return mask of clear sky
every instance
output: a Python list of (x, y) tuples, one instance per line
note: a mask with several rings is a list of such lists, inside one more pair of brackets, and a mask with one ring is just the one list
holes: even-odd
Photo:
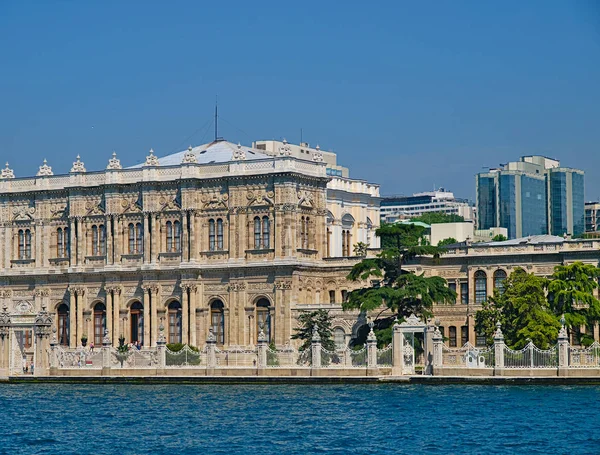
[(67, 173), (78, 153), (89, 170), (104, 169), (113, 149), (128, 166), (142, 161), (151, 147), (160, 156), (211, 140), (214, 132), (206, 130), (213, 114), (215, 95), (219, 95), (221, 135), (249, 146), (252, 140), (286, 137), (290, 142), (299, 142), (302, 127), (305, 141), (338, 152), (338, 162), (351, 168), (351, 176), (381, 183), (382, 194), (408, 194), (444, 185), (458, 196), (475, 198), (474, 174), (525, 154), (543, 154), (560, 159), (563, 165), (586, 170), (586, 199), (600, 199), (600, 2), (591, 0), (386, 2), (320, 1), (287, 2), (211, 1), (40, 1), (0, 0), (0, 159), (9, 161), (17, 176), (34, 175), (45, 157), (56, 173)]

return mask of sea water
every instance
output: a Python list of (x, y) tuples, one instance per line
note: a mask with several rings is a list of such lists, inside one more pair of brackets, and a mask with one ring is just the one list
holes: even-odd
[(458, 385), (437, 386), (389, 384), (369, 385), (185, 385), (4, 384), (0, 386), (0, 454), (210, 454), (381, 454), (404, 453), (448, 454), (461, 453), (501, 454), (510, 453), (545, 454), (600, 454), (600, 388), (593, 386), (500, 386)]

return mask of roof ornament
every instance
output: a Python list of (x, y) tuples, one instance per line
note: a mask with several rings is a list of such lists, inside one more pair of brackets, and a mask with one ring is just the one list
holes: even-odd
[(43, 165), (39, 167), (39, 170), (36, 176), (50, 176), (54, 175), (51, 167), (47, 165), (47, 161), (45, 158), (43, 161)]
[(144, 166), (159, 166), (160, 164), (158, 159), (154, 154), (154, 153), (153, 149), (150, 149), (149, 154), (146, 158), (146, 160)]
[(190, 164), (197, 163), (197, 159), (195, 155), (192, 150), (193, 150), (191, 145), (190, 145), (182, 160), (181, 164)]
[(80, 156), (79, 154), (78, 154), (74, 163), (70, 171), (72, 173), (82, 173), (86, 172), (86, 169), (83, 162), (81, 161)]
[(241, 160), (245, 160), (246, 158), (246, 153), (242, 148), (241, 144), (239, 143), (238, 142), (237, 149), (238, 150), (234, 150), (232, 158), (232, 160), (236, 161)]
[(320, 147), (319, 144), (317, 144), (315, 149), (318, 151), (320, 151)]
[(113, 151), (112, 156), (108, 163), (107, 169), (112, 170), (122, 169), (122, 166), (119, 159), (118, 160), (117, 155), (115, 151)]
[(3, 169), (2, 170), (0, 175), (0, 179), (8, 179), (15, 178), (14, 172), (13, 170), (9, 168), (9, 164), (10, 163), (6, 162), (6, 167)]
[(282, 156), (287, 156), (287, 157), (291, 156), (292, 152), (292, 150), (290, 146), (288, 144), (287, 140), (284, 139), (283, 142), (283, 147), (282, 145), (279, 149), (279, 155)]
[(319, 152), (318, 153), (319, 148), (318, 145), (316, 149), (317, 151), (317, 152), (313, 154), (313, 161), (316, 162), (320, 163), (324, 161), (323, 158), (323, 153)]

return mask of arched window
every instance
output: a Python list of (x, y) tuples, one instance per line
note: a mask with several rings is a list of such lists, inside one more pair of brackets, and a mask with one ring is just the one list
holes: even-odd
[(335, 346), (337, 350), (344, 350), (346, 347), (345, 335), (345, 331), (342, 328), (339, 327), (335, 328), (333, 333)]
[(57, 331), (58, 341), (60, 345), (64, 346), (68, 346), (69, 344), (70, 327), (69, 326), (69, 306), (63, 303), (58, 306), (57, 311), (58, 316)]
[(222, 251), (223, 247), (223, 220), (219, 218), (216, 223), (217, 227), (217, 249)]
[(167, 251), (169, 252), (173, 251), (173, 226), (171, 221), (167, 221), (166, 225), (167, 235)]
[(349, 230), (342, 230), (342, 256), (346, 257), (350, 256), (351, 235)]
[(22, 230), (22, 229), (18, 231), (18, 259), (31, 259), (31, 231), (28, 229)]
[(257, 341), (262, 327), (262, 329), (266, 337), (268, 344), (271, 340), (271, 327), (270, 312), (269, 310), (270, 304), (269, 300), (265, 298), (261, 298), (256, 304), (256, 325)]
[(128, 225), (129, 237), (129, 254), (141, 254), (143, 251), (143, 227), (141, 223), (137, 223), (135, 224), (131, 223)]
[(139, 301), (135, 301), (130, 307), (130, 342), (134, 342), (139, 341), (143, 346), (144, 342), (143, 334), (144, 330), (143, 308), (143, 304)]
[(449, 347), (457, 347), (457, 330), (455, 326), (450, 326), (449, 329)]
[(487, 296), (487, 276), (484, 271), (478, 270), (480, 271), (475, 272), (474, 279), (475, 277), (475, 304), (481, 304), (486, 300)]
[(309, 249), (310, 245), (310, 242), (309, 217), (306, 217), (302, 216), (301, 219), (301, 248), (304, 249)]
[(106, 326), (106, 309), (104, 304), (99, 302), (94, 307), (93, 312), (94, 334), (94, 344), (97, 346), (101, 346)]
[(261, 221), (259, 217), (258, 216), (254, 218), (254, 249), (260, 249), (261, 247)]
[(271, 248), (270, 247), (270, 222), (268, 216), (263, 216), (262, 221), (262, 248), (267, 249)]
[(69, 243), (68, 228), (57, 228), (57, 258), (64, 258), (68, 257), (69, 251)]
[(182, 343), (182, 308), (180, 302), (174, 301), (169, 304), (168, 309), (169, 333), (169, 343)]
[(215, 224), (215, 220), (210, 218), (209, 223), (209, 250), (213, 252), (216, 248), (216, 243)]
[(501, 295), (504, 291), (504, 281), (506, 280), (507, 276), (506, 272), (503, 270), (498, 269), (494, 273), (494, 288), (497, 289)]
[(104, 225), (92, 225), (92, 247), (91, 256), (101, 256), (105, 254), (106, 237), (106, 233)]
[(211, 326), (212, 332), (215, 337), (217, 344), (224, 345), (225, 324), (224, 307), (223, 302), (219, 300), (216, 300), (211, 303), (210, 311), (211, 313)]

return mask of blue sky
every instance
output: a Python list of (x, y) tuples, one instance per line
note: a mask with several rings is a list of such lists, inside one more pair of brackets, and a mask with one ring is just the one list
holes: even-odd
[(142, 161), (151, 147), (160, 156), (211, 140), (213, 133), (205, 128), (213, 115), (215, 95), (219, 95), (222, 137), (249, 145), (252, 140), (284, 137), (298, 143), (302, 127), (306, 141), (337, 152), (339, 162), (351, 168), (351, 176), (382, 184), (382, 194), (408, 194), (443, 185), (462, 197), (475, 197), (474, 175), (483, 168), (537, 153), (561, 159), (563, 165), (586, 170), (586, 199), (600, 199), (600, 5), (593, 1), (512, 1), (366, 2), (108, 1), (102, 2), (50, 1), (28, 2), (0, 0), (0, 159), (9, 161), (18, 176), (33, 175), (45, 157), (56, 173), (67, 173), (78, 153), (89, 169), (103, 169), (114, 149), (125, 165)]

